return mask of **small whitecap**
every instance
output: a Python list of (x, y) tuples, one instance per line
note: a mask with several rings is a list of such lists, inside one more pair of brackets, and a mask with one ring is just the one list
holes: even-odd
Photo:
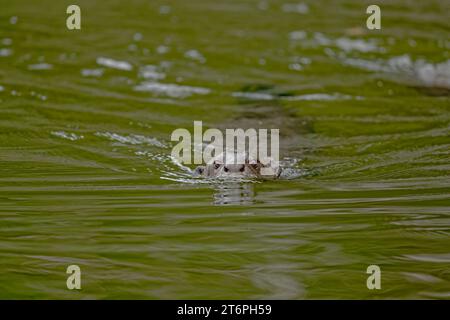
[(289, 65), (289, 69), (295, 71), (299, 71), (303, 70), (303, 66), (301, 64), (297, 63), (294, 63)]
[(263, 0), (259, 2), (257, 6), (259, 10), (260, 10), (264, 11), (268, 9), (269, 7), (268, 1), (264, 0)]
[(60, 54), (58, 58), (59, 58), (60, 61), (66, 61), (67, 59), (67, 54), (65, 53), (61, 53), (63, 54)]
[(84, 136), (82, 135), (78, 135), (74, 133), (71, 133), (63, 131), (52, 131), (51, 134), (57, 137), (73, 141), (79, 140), (84, 138)]
[(101, 77), (104, 73), (104, 69), (100, 68), (95, 68), (97, 69), (82, 69), (81, 71), (81, 75), (85, 77)]
[(158, 46), (156, 50), (158, 54), (163, 54), (168, 53), (170, 49), (169, 48), (169, 47), (163, 45), (159, 45), (161, 46)]
[(232, 96), (236, 98), (241, 98), (253, 100), (273, 100), (274, 98), (274, 96), (270, 94), (266, 93), (248, 92), (234, 92), (233, 91)]
[(6, 89), (4, 87), (0, 85), (0, 92), (2, 92)]
[(155, 138), (132, 134), (127, 136), (109, 132), (98, 132), (94, 134), (99, 137), (103, 137), (108, 139), (112, 141), (119, 142), (125, 144), (138, 145), (143, 144), (152, 145), (158, 147), (164, 148), (167, 146)]
[(98, 57), (96, 60), (97, 64), (110, 68), (115, 69), (127, 71), (132, 71), (133, 67), (129, 62), (116, 60), (104, 57)]
[(136, 52), (138, 49), (137, 45), (133, 43), (134, 44), (131, 44), (128, 46), (128, 50), (131, 52)]
[(142, 34), (138, 32), (133, 35), (133, 40), (136, 42), (138, 42), (142, 40), (143, 38)]
[(289, 69), (295, 71), (299, 71), (303, 70), (305, 65), (307, 65), (311, 64), (311, 59), (307, 57), (300, 57), (296, 56), (291, 58), (292, 63), (290, 64), (289, 65)]
[(389, 59), (386, 64), (388, 68), (389, 68), (393, 71), (402, 72), (402, 71), (407, 72), (411, 71), (413, 68), (413, 61), (409, 55), (404, 55), (395, 57)]
[(157, 94), (165, 95), (174, 98), (183, 98), (191, 96), (193, 94), (205, 95), (210, 93), (210, 90), (206, 88), (188, 86), (184, 86), (175, 84), (167, 84), (151, 82), (144, 82), (134, 87), (134, 91), (145, 92), (151, 92)]
[(0, 49), (0, 57), (7, 57), (12, 55), (13, 51), (11, 49), (7, 48), (4, 48)]
[(324, 48), (324, 51), (325, 55), (329, 56), (327, 57), (332, 57), (336, 56), (336, 53), (330, 48)]
[(16, 16), (11, 16), (9, 20), (10, 24), (15, 25), (18, 21), (18, 17)]
[(450, 59), (445, 62), (435, 64), (427, 62), (423, 60), (417, 60), (414, 65), (414, 73), (420, 82), (427, 86), (433, 87), (450, 88)]
[(306, 65), (311, 64), (311, 60), (312, 61), (310, 58), (306, 57), (300, 57), (299, 60), (299, 62)]
[(353, 99), (353, 97), (348, 95), (338, 94), (340, 93), (330, 94), (318, 93), (315, 93), (311, 94), (307, 94), (294, 96), (286, 97), (286, 100), (293, 101), (324, 101), (343, 100), (349, 100)]
[(12, 39), (9, 38), (5, 38), (2, 40), (2, 44), (6, 46), (10, 46), (12, 43)]
[(363, 69), (371, 71), (389, 71), (389, 68), (383, 64), (380, 60), (372, 60), (374, 61), (369, 60), (353, 58), (345, 58), (343, 59), (342, 60), (343, 64)]
[(142, 78), (149, 80), (161, 80), (165, 78), (167, 76), (163, 73), (158, 71), (158, 67), (157, 67), (153, 65), (146, 65), (148, 66), (141, 67), (139, 71), (139, 76)]
[(369, 52), (379, 51), (379, 48), (377, 46), (374, 41), (365, 41), (361, 39), (360, 39), (338, 38), (335, 42), (336, 46), (345, 51), (348, 52), (352, 51)]
[(160, 64), (161, 69), (166, 70), (167, 70), (172, 66), (172, 62), (168, 61), (161, 61)]
[(408, 39), (408, 45), (411, 47), (415, 47), (417, 46), (417, 42), (413, 39)]
[(286, 3), (282, 5), (282, 10), (285, 12), (290, 12), (295, 13), (306, 14), (309, 12), (309, 8), (307, 4), (305, 3)]
[(206, 62), (206, 58), (198, 51), (194, 49), (193, 50), (189, 50), (186, 52), (185, 52), (184, 56), (192, 60), (198, 61), (202, 63)]
[(289, 39), (294, 41), (303, 40), (307, 38), (307, 32), (302, 30), (296, 30), (298, 31), (293, 31), (289, 33)]
[(401, 76), (408, 81), (417, 82), (425, 86), (431, 87), (450, 88), (450, 60), (445, 61), (438, 63), (432, 63), (422, 59), (413, 61), (409, 55), (395, 56), (387, 60), (377, 59), (379, 60), (371, 60), (348, 58), (342, 60), (343, 64), (371, 71), (379, 72), (383, 72), (391, 74), (395, 74)]
[(333, 42), (332, 40), (327, 37), (323, 34), (319, 32), (315, 32), (313, 37), (315, 42), (320, 45), (323, 46), (331, 45)]
[(167, 5), (163, 5), (159, 7), (159, 13), (162, 15), (166, 15), (170, 13), (171, 11), (171, 7)]
[(450, 253), (442, 253), (438, 254), (428, 253), (426, 254), (419, 254), (403, 255), (402, 258), (406, 258), (407, 260), (411, 260), (423, 262), (434, 263), (440, 263), (449, 264), (450, 262)]
[(36, 64), (28, 65), (28, 69), (31, 70), (51, 70), (53, 67), (53, 65), (46, 63), (40, 63)]

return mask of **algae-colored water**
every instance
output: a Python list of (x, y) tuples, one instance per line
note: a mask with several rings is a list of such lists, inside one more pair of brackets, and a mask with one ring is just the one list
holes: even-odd
[[(262, 1), (77, 1), (81, 8), (82, 30), (68, 31), (66, 23), (68, 1), (0, 1), (0, 298), (86, 299), (141, 299), (252, 298), (323, 299), (450, 298), (450, 102), (449, 1), (378, 1), (382, 11), (382, 30), (368, 31), (366, 25), (368, 1)], [(280, 180), (230, 183), (193, 179), (170, 159), (170, 134), (176, 127), (192, 130), (193, 120), (202, 120), (206, 128), (230, 128), (253, 124), (280, 129), (281, 155), (286, 170)], [(66, 289), (66, 268), (73, 263), (82, 269), (82, 291)], [(377, 264), (382, 272), (381, 290), (368, 290), (366, 268)]]

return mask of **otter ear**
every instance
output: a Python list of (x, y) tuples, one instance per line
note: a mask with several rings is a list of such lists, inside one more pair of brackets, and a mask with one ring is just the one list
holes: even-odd
[(194, 173), (198, 175), (202, 175), (204, 173), (205, 169), (205, 167), (203, 166), (198, 166), (194, 171)]
[(248, 156), (245, 160), (245, 164), (254, 165), (260, 163), (260, 161), (259, 160), (251, 159), (249, 159)]
[(260, 162), (258, 161), (254, 162), (253, 162), (248, 165), (250, 167), (254, 170), (258, 171), (262, 166)]

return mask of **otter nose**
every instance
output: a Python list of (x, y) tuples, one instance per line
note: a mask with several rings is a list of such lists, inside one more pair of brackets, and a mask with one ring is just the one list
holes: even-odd
[(245, 169), (245, 165), (242, 164), (239, 169), (240, 172), (244, 172)]

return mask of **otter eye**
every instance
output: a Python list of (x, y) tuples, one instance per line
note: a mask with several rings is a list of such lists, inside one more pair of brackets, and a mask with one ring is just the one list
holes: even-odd
[(219, 169), (220, 165), (221, 164), (216, 163), (215, 165), (214, 163), (214, 168), (217, 169)]
[(203, 168), (199, 168), (198, 171), (201, 175), (204, 171), (204, 169)]
[(224, 167), (224, 171), (227, 172), (230, 170), (226, 167)]
[(240, 172), (244, 172), (245, 168), (243, 165), (239, 170)]

